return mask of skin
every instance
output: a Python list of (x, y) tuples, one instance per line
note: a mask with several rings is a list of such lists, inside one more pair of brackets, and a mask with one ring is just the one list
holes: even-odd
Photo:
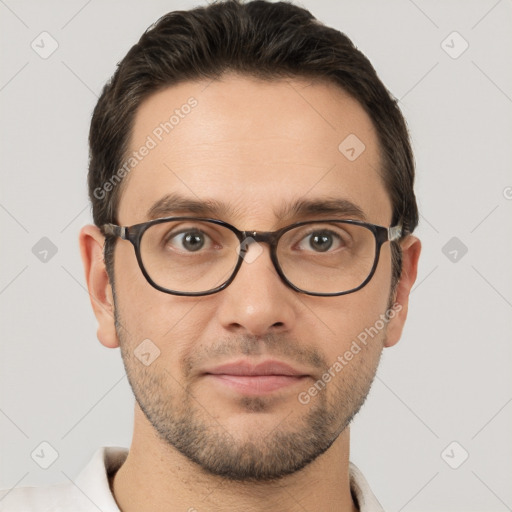
[[(296, 292), (282, 282), (271, 263), (268, 245), (261, 244), (262, 252), (252, 263), (244, 263), (233, 283), (219, 293), (201, 297), (183, 297), (163, 293), (150, 286), (139, 269), (131, 243), (119, 239), (115, 251), (115, 300), (102, 257), (103, 237), (96, 226), (85, 226), (80, 232), (80, 245), (92, 306), (98, 322), (98, 340), (108, 348), (120, 347), (130, 383), (136, 396), (133, 439), (128, 458), (111, 483), (117, 503), (123, 512), (178, 510), (283, 510), (356, 510), (349, 488), (349, 422), (367, 396), (383, 348), (398, 343), (406, 317), (409, 293), (416, 277), (421, 242), (412, 235), (402, 241), (403, 269), (394, 299), (402, 309), (308, 404), (300, 404), (298, 394), (309, 389), (365, 329), (373, 325), (387, 309), (391, 288), (390, 243), (384, 243), (375, 275), (364, 289), (339, 297), (315, 297)], [(359, 206), (371, 223), (390, 227), (392, 206), (379, 174), (381, 163), (376, 132), (369, 117), (355, 100), (332, 84), (293, 79), (269, 82), (231, 74), (213, 82), (186, 82), (151, 95), (137, 110), (130, 147), (137, 150), (156, 127), (192, 95), (199, 103), (129, 174), (123, 186), (118, 213), (119, 225), (128, 226), (148, 220), (146, 213), (152, 204), (167, 193), (176, 192), (194, 199), (215, 199), (229, 204), (232, 210), (219, 218), (241, 229), (271, 231), (305, 218), (277, 218), (272, 211), (297, 199), (346, 198)], [(265, 395), (252, 397), (207, 379), (200, 373), (206, 367), (244, 358), (256, 363), (271, 358), (286, 362), (309, 375), (303, 381)], [(337, 148), (351, 132), (364, 142), (366, 150), (351, 163)], [(159, 348), (161, 354), (149, 367), (141, 364), (132, 351), (147, 338)], [(175, 447), (180, 438), (185, 446)]]

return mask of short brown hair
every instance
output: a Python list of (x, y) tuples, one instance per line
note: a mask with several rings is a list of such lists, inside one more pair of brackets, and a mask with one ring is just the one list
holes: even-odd
[[(186, 11), (174, 11), (163, 16), (144, 33), (119, 64), (113, 76), (104, 87), (93, 114), (89, 136), (90, 154), (88, 184), (94, 222), (99, 227), (106, 223), (117, 223), (117, 212), (122, 186), (113, 186), (99, 197), (98, 191), (118, 172), (127, 153), (135, 114), (142, 101), (157, 91), (184, 81), (217, 78), (228, 70), (267, 80), (298, 77), (322, 79), (335, 83), (355, 98), (370, 116), (378, 134), (383, 164), (381, 174), (392, 203), (394, 224), (402, 223), (404, 235), (412, 233), (418, 222), (418, 211), (414, 191), (414, 161), (406, 124), (396, 101), (381, 82), (368, 59), (357, 49), (346, 35), (317, 21), (309, 11), (286, 2), (272, 3), (260, 0), (243, 3), (239, 0), (227, 0)], [(107, 237), (105, 245), (105, 260), (110, 279), (113, 284), (113, 252), (115, 240)], [(398, 244), (392, 243), (393, 283), (397, 283), (401, 270), (401, 254)]]

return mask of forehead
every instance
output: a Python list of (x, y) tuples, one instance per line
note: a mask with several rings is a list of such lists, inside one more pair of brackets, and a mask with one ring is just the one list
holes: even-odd
[(147, 220), (152, 206), (166, 194), (175, 194), (199, 201), (213, 201), (227, 204), (225, 221), (243, 222), (242, 228), (270, 229), (279, 223), (275, 212), (283, 210), (282, 206), (299, 200), (341, 199), (350, 201), (364, 212), (369, 221), (383, 224), (390, 222), (391, 208), (380, 174), (381, 165), (377, 135), (371, 120), (359, 103), (334, 84), (294, 79), (266, 81), (240, 75), (225, 75), (221, 80), (188, 82), (166, 88), (152, 95), (141, 104), (135, 116), (126, 162), (130, 162), (119, 205), (119, 222), (126, 225)]

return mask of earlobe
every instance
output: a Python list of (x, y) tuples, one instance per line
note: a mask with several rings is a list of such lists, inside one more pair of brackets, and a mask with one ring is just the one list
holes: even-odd
[(402, 267), (401, 276), (396, 288), (395, 299), (397, 314), (389, 321), (384, 346), (389, 347), (394, 345), (399, 341), (407, 317), (409, 296), (412, 288), (416, 280), (418, 267), (418, 262), (421, 251), (421, 243), (419, 239), (409, 234), (401, 243), (402, 253)]
[(94, 314), (98, 322), (98, 328), (97, 335), (100, 342), (105, 346), (109, 348), (117, 348), (119, 344), (115, 327), (113, 293), (109, 278), (106, 269), (103, 256), (104, 237), (99, 228), (93, 225), (87, 225), (81, 229), (79, 237), (80, 250), (85, 273), (85, 277)]

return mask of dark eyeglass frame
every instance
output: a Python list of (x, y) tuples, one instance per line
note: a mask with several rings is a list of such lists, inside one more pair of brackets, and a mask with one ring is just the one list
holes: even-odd
[[(235, 278), (241, 266), (249, 246), (252, 241), (267, 243), (270, 247), (271, 260), (278, 274), (284, 283), (297, 292), (315, 296), (341, 296), (360, 290), (370, 281), (374, 274), (378, 264), (382, 245), (388, 241), (397, 241), (402, 236), (402, 225), (396, 225), (389, 228), (357, 220), (345, 219), (324, 219), (303, 221), (292, 224), (273, 232), (253, 231), (241, 231), (232, 225), (221, 220), (201, 217), (180, 216), (160, 218), (130, 226), (121, 226), (109, 223), (102, 226), (103, 231), (106, 236), (119, 237), (130, 242), (134, 247), (139, 266), (148, 283), (156, 289), (165, 293), (182, 296), (204, 296), (216, 293), (226, 288)], [(205, 292), (179, 292), (162, 287), (153, 281), (147, 272), (142, 261), (140, 246), (142, 237), (146, 230), (156, 224), (179, 220), (190, 221), (202, 221), (222, 226), (232, 231), (240, 241), (240, 247), (238, 261), (230, 277), (219, 286)], [(299, 288), (289, 281), (282, 270), (277, 257), (277, 246), (280, 238), (290, 230), (306, 224), (338, 223), (361, 226), (371, 231), (375, 238), (376, 244), (374, 262), (368, 277), (357, 287), (346, 291), (331, 293), (310, 292)]]

